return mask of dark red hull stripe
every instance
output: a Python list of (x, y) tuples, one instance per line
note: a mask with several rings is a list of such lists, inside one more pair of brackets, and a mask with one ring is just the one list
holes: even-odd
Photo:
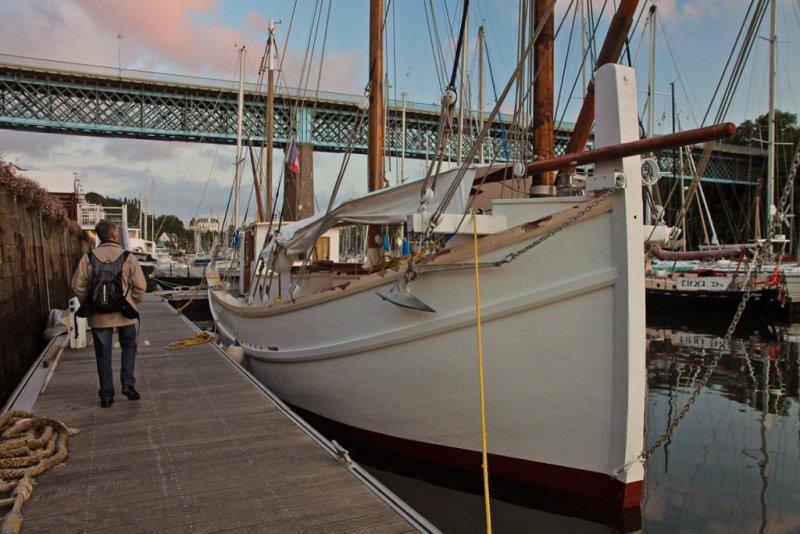
[[(609, 503), (612, 507), (622, 509), (639, 508), (642, 490), (642, 481), (626, 484), (608, 475), (585, 470), (513, 458), (495, 454), (488, 454), (489, 471), (492, 476), (545, 488)], [(292, 406), (294, 410), (320, 430), (346, 436), (365, 444), (400, 455), (416, 458), (469, 471), (481, 471), (481, 452), (415, 441), (361, 429), (326, 418), (298, 407)]]

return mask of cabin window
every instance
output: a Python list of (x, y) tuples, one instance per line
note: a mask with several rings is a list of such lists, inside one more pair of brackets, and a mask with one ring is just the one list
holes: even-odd
[(314, 249), (314, 260), (319, 261), (323, 260), (326, 261), (330, 259), (330, 237), (321, 237), (317, 239)]

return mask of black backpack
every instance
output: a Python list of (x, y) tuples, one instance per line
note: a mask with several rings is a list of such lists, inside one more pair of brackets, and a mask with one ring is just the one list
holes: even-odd
[(100, 261), (92, 252), (88, 253), (93, 272), (91, 288), (86, 300), (82, 305), (88, 307), (91, 313), (104, 314), (120, 312), (129, 307), (126, 298), (127, 294), (123, 292), (122, 279), (123, 266), (129, 255), (130, 251), (124, 251), (115, 261), (107, 262)]

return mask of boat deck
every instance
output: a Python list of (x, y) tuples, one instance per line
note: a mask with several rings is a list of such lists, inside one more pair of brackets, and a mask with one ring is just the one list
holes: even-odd
[[(325, 531), (413, 532), (421, 527), (408, 521), (408, 512), (381, 499), (358, 475), (330, 454), (330, 444), (309, 432), (251, 378), (210, 343), (168, 351), (163, 348), (167, 343), (190, 337), (197, 332), (166, 303), (150, 295), (141, 306), (142, 316), (136, 372), (140, 401), (130, 401), (118, 392), (112, 408), (100, 409), (93, 347), (64, 351), (53, 378), (34, 405), (33, 413), (59, 420), (80, 431), (68, 440), (69, 456), (64, 463), (38, 476), (33, 494), (23, 508), (23, 532), (113, 530), (117, 532), (144, 532), (162, 530), (173, 532), (208, 532), (231, 530), (274, 532)], [(115, 382), (119, 372), (119, 345), (114, 352)]]

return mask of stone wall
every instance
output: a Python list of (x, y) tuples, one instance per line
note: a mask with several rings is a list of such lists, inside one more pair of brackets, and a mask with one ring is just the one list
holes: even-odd
[(39, 211), (25, 208), (12, 194), (0, 191), (0, 363), (0, 406), (4, 403), (45, 345), (42, 335), (50, 309), (66, 309), (71, 295), (70, 282), (72, 273), (82, 254), (89, 250), (89, 246), (78, 231), (69, 229), (66, 224), (55, 224), (43, 219)]

